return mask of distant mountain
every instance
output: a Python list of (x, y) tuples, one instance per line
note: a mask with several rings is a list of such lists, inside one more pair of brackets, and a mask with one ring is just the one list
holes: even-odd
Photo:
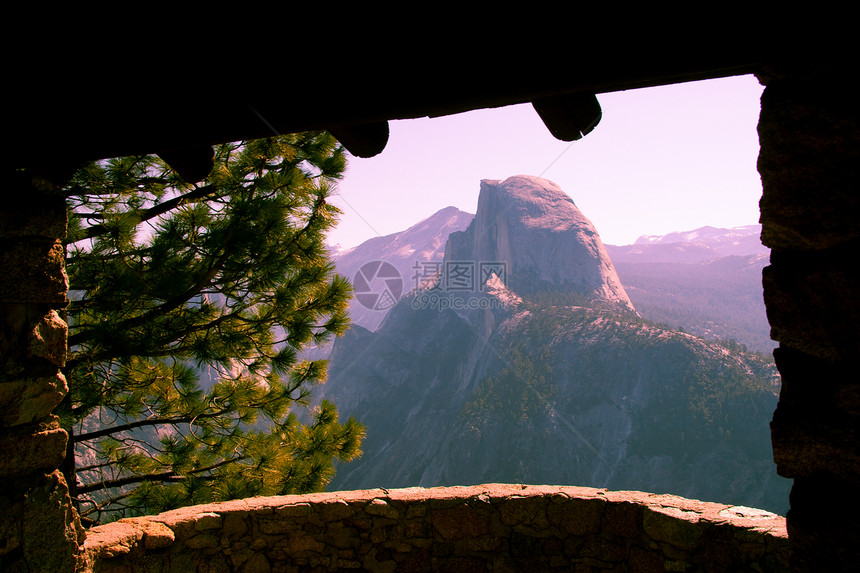
[(619, 246), (607, 245), (607, 250), (616, 264), (625, 262), (646, 263), (693, 263), (704, 262), (727, 256), (765, 255), (770, 251), (760, 243), (761, 225), (757, 224), (731, 228), (719, 228), (707, 226), (690, 231), (676, 232), (661, 236), (655, 235), (641, 236), (631, 245)]
[[(768, 352), (776, 346), (771, 339), (761, 291), (761, 269), (768, 264), (767, 250), (760, 242), (760, 224), (731, 228), (707, 227), (660, 236), (654, 235), (640, 237), (635, 244), (626, 246), (604, 245), (630, 301), (643, 317), (711, 339), (733, 339), (756, 351)], [(466, 229), (475, 215), (448, 206), (402, 232), (371, 239), (352, 249), (332, 249), (332, 256), (339, 272), (354, 281), (362, 265), (383, 260), (394, 266), (400, 279), (401, 296), (409, 292), (419, 282), (433, 279), (427, 271), (439, 270), (449, 233)], [(386, 304), (361, 304), (355, 297), (349, 308), (353, 323), (372, 331), (378, 328), (394, 301), (389, 299)], [(317, 357), (327, 356), (331, 349), (330, 344), (312, 354)], [(384, 286), (370, 284), (366, 288), (371, 293), (384, 290)], [(679, 242), (683, 239), (695, 242)]]
[[(375, 333), (357, 326), (336, 342), (330, 359), (328, 384), (317, 388), (317, 397), (333, 400), (342, 416), (354, 416), (368, 426), (363, 458), (339, 468), (331, 489), (469, 484), (489, 482), (558, 483), (650, 491), (759, 507), (784, 514), (789, 482), (776, 476), (767, 427), (777, 400), (778, 378), (773, 362), (767, 357), (656, 325), (637, 315), (593, 226), (556, 184), (535, 177), (516, 177), (503, 181), (482, 181), (477, 215), (466, 230), (450, 235), (443, 264), (446, 274), (401, 298)], [(474, 270), (471, 284), (462, 271)]]
[[(630, 301), (644, 317), (710, 339), (733, 339), (756, 351), (770, 352), (776, 345), (771, 339), (762, 296), (761, 271), (768, 263), (768, 250), (760, 241), (761, 225), (753, 224), (730, 228), (706, 227), (660, 235), (643, 235), (631, 246), (604, 245)], [(474, 216), (452, 207), (447, 207), (404, 231), (371, 239), (352, 249), (332, 249), (332, 256), (340, 273), (354, 281), (361, 266), (376, 261), (390, 262), (397, 270), (394, 276), (400, 278), (400, 297), (415, 287), (418, 282), (432, 278), (426, 271), (439, 268), (449, 233), (466, 229)], [(394, 301), (374, 305), (362, 304), (354, 297), (349, 309), (353, 323), (373, 331), (378, 328)], [(366, 287), (371, 294), (383, 289), (370, 284)], [(326, 356), (330, 350), (329, 344), (318, 356)]]
[(607, 247), (628, 294), (642, 316), (711, 339), (733, 339), (756, 351), (769, 352), (777, 345), (771, 340), (762, 294), (762, 270), (769, 262), (769, 251), (760, 241), (761, 225), (749, 225), (730, 229), (707, 227), (660, 236), (642, 236), (632, 245)]
[(630, 262), (637, 263), (675, 263), (690, 264), (714, 260), (720, 256), (714, 248), (700, 243), (671, 243), (669, 244), (653, 244), (617, 246), (607, 244), (606, 248), (614, 263), (621, 264)]
[[(382, 237), (375, 237), (351, 249), (332, 251), (332, 258), (338, 273), (354, 281), (362, 266), (376, 262), (384, 262), (392, 265), (397, 272), (388, 278), (400, 278), (400, 295), (416, 287), (418, 282), (426, 277), (421, 274), (431, 267), (422, 263), (442, 261), (447, 240), (450, 233), (463, 230), (469, 225), (474, 215), (449, 206), (403, 231)], [(366, 304), (354, 297), (350, 305), (350, 316), (353, 323), (369, 330), (376, 330), (392, 304)], [(385, 284), (381, 282), (375, 283), (371, 279), (366, 286), (365, 293), (378, 294), (385, 290)]]
[(760, 237), (762, 228), (760, 224), (749, 225), (730, 228), (721, 228), (706, 226), (690, 231), (676, 232), (660, 236), (641, 236), (636, 240), (635, 245), (663, 245), (683, 243), (704, 245), (714, 249), (719, 256), (758, 254), (766, 254), (769, 250), (761, 244)]

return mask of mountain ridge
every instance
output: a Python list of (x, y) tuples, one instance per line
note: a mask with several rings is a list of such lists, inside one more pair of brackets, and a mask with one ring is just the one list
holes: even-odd
[[(768, 263), (769, 250), (760, 244), (760, 225), (754, 224), (730, 228), (707, 226), (687, 231), (677, 231), (663, 235), (642, 235), (634, 244), (622, 246), (603, 244), (633, 306), (652, 320), (683, 328), (698, 335), (720, 339), (733, 338), (757, 351), (770, 351), (776, 344), (771, 340), (761, 294), (760, 273)], [(376, 237), (348, 249), (331, 249), (339, 273), (351, 279), (363, 263), (379, 260), (391, 262), (400, 272), (404, 294), (428, 277), (415, 275), (442, 262), (447, 237), (451, 232), (466, 230), (475, 215), (449, 206), (399, 232), (382, 237)], [(388, 311), (368, 309), (353, 300), (350, 309), (352, 323), (376, 331)], [(738, 255), (723, 255), (720, 246), (728, 243)], [(677, 237), (697, 238), (697, 243), (674, 242)], [(403, 247), (422, 243), (423, 248)], [(329, 345), (320, 356), (328, 354)]]

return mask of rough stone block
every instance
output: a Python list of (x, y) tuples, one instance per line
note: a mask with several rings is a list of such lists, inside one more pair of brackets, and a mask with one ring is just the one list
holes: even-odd
[(219, 546), (219, 539), (216, 535), (209, 533), (202, 533), (184, 540), (184, 543), (187, 548), (195, 550), (208, 549), (213, 549)]
[(550, 524), (547, 518), (546, 508), (548, 503), (547, 499), (541, 496), (537, 497), (512, 496), (511, 498), (503, 501), (499, 507), (499, 512), (501, 517), (502, 523), (509, 526), (524, 525), (539, 530), (545, 530), (549, 528)]
[(379, 498), (375, 498), (368, 503), (365, 507), (366, 514), (393, 519), (397, 519), (399, 516), (399, 512), (385, 500)]
[(237, 538), (246, 534), (248, 530), (248, 517), (244, 514), (236, 512), (231, 512), (224, 515), (223, 530), (224, 535), (230, 536), (232, 538)]
[(834, 77), (825, 82), (774, 81), (764, 90), (758, 130), (761, 148), (758, 164), (764, 191), (761, 201), (762, 243), (777, 250), (815, 250), (826, 249), (860, 237), (857, 221), (860, 210), (860, 195), (856, 192), (860, 184), (860, 122), (852, 88)]
[(489, 524), (487, 518), (479, 513), (476, 509), (467, 504), (462, 504), (454, 507), (435, 509), (430, 513), (434, 529), (442, 539), (450, 540), (461, 539), (465, 537), (475, 537), (485, 535), (489, 532)]
[(825, 472), (849, 480), (860, 480), (860, 457), (855, 449), (860, 437), (860, 420), (855, 402), (850, 397), (860, 394), (860, 383), (856, 377), (853, 363), (831, 362), (782, 345), (774, 351), (775, 360), (782, 374), (782, 384), (779, 403), (771, 421), (771, 433), (774, 457), (779, 475), (792, 478), (807, 477)]
[(40, 303), (65, 304), (68, 290), (68, 278), (65, 271), (65, 253), (61, 241), (34, 240), (30, 241), (0, 242), (0, 269), (4, 269), (0, 276), (0, 303)]
[(325, 550), (325, 545), (310, 535), (295, 535), (290, 537), (289, 546), (290, 553), (294, 555), (308, 553), (319, 553)]
[(59, 467), (65, 457), (68, 434), (59, 425), (56, 419), (53, 417), (47, 421), (36, 425), (31, 424), (13, 427), (0, 434), (0, 451), (5, 452), (0, 458), (0, 476), (17, 476), (41, 471), (50, 472)]
[[(7, 494), (0, 494), (0, 561), (4, 560), (4, 556), (9, 554), (16, 549), (20, 547), (21, 540), (20, 514), (23, 501), (23, 493), (20, 499), (11, 498)], [(5, 490), (12, 490), (5, 481), (0, 481), (0, 486)]]
[(0, 372), (0, 381), (42, 376), (55, 372), (57, 367), (64, 363), (66, 352), (66, 324), (55, 310), (45, 304), (0, 304)]
[(701, 515), (697, 512), (687, 511), (673, 507), (651, 507), (645, 509), (643, 516), (643, 531), (652, 539), (667, 543), (675, 547), (686, 550), (691, 550), (696, 547), (705, 529), (699, 523)]
[(204, 531), (216, 529), (220, 529), (223, 524), (223, 517), (217, 513), (208, 512), (199, 514), (194, 517), (195, 531)]
[(156, 522), (148, 521), (144, 529), (144, 547), (148, 550), (152, 550), (165, 548), (170, 546), (174, 543), (175, 536), (173, 532), (170, 528), (163, 524)]
[(63, 374), (57, 371), (53, 376), (47, 376), (26, 380), (20, 380), (9, 382), (0, 382), (0, 426), (8, 427), (25, 424), (32, 424), (48, 417), (69, 390)]
[(28, 492), (21, 523), (23, 533), (22, 544), (29, 571), (77, 571), (83, 561), (83, 554), (81, 550), (85, 540), (85, 533), (76, 514), (72, 508), (67, 485), (62, 475), (58, 470), (32, 481), (31, 488)]
[(860, 300), (856, 295), (860, 290), (860, 266), (856, 264), (860, 250), (854, 249), (850, 256), (844, 252), (801, 255), (786, 253), (772, 253), (772, 264), (763, 270), (764, 296), (773, 339), (814, 356), (831, 360), (845, 360), (860, 356), (860, 330), (856, 327), (860, 319)]
[(266, 535), (283, 535), (288, 533), (297, 531), (301, 529), (301, 525), (294, 520), (282, 518), (261, 518), (258, 522), (260, 531)]
[(116, 521), (116, 528), (104, 528), (95, 530), (95, 535), (100, 536), (100, 540), (107, 545), (114, 547), (113, 552), (117, 555), (131, 553), (137, 544), (142, 542), (145, 549), (150, 550), (163, 549), (173, 544), (175, 537), (174, 531), (162, 523), (144, 518), (127, 518)]
[(65, 200), (63, 196), (36, 192), (29, 186), (27, 181), (18, 181), (19, 190), (14, 194), (10, 193), (4, 201), (3, 209), (0, 209), (0, 239), (29, 237), (58, 238), (62, 239), (66, 236), (67, 228), (67, 217)]
[(639, 547), (632, 547), (630, 552), (629, 561), (629, 570), (641, 573), (662, 573), (665, 571), (664, 566), (664, 560), (660, 555), (650, 551), (646, 551)]
[(42, 318), (32, 331), (28, 344), (28, 352), (30, 356), (44, 359), (58, 367), (63, 367), (65, 363), (67, 350), (67, 324), (54, 309), (50, 309)]
[(601, 535), (617, 536), (633, 540), (638, 540), (641, 531), (642, 513), (642, 506), (634, 503), (620, 502), (622, 503), (608, 503), (601, 522)]
[(283, 518), (294, 518), (305, 517), (309, 515), (313, 512), (312, 506), (308, 503), (295, 503), (282, 506), (276, 509), (276, 516)]
[(264, 573), (268, 573), (271, 571), (271, 567), (263, 553), (253, 553), (249, 558), (245, 564), (244, 568), (240, 571)]
[(586, 499), (573, 498), (565, 500), (554, 500), (547, 506), (547, 514), (549, 522), (575, 536), (584, 536), (597, 533), (600, 528), (601, 517), (606, 505), (606, 499)]
[(348, 503), (342, 500), (334, 500), (333, 502), (321, 504), (318, 508), (321, 520), (325, 522), (333, 521), (343, 519), (350, 517), (355, 513)]
[(790, 415), (778, 407), (771, 424), (774, 460), (780, 476), (792, 478), (813, 476), (822, 472), (848, 480), (857, 480), (860, 461), (856, 446), (860, 440), (859, 421), (856, 417), (832, 416), (824, 418), (807, 415)]

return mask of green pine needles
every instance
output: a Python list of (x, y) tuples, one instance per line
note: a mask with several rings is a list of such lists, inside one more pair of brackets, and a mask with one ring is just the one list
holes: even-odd
[(69, 206), (67, 269), (70, 280), (68, 394), (58, 413), (70, 435), (70, 450), (64, 470), (81, 517), (90, 524), (187, 505), (262, 495), (321, 491), (334, 474), (334, 461), (358, 457), (365, 429), (352, 419), (341, 424), (331, 402), (309, 408), (309, 387), (326, 379), (325, 361), (301, 360), (301, 351), (345, 332), (351, 285), (335, 273), (324, 246), (325, 232), (333, 226), (339, 211), (327, 201), (346, 166), (343, 150), (328, 133), (304, 133), (215, 147), (215, 168), (201, 184), (187, 184), (157, 156), (127, 157), (93, 163), (78, 171), (66, 190)]

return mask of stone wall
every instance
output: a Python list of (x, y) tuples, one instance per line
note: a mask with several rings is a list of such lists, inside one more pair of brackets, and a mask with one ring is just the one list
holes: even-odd
[(761, 510), (685, 499), (674, 496), (576, 487), (507, 485), (496, 484), (466, 487), (357, 491), (249, 499), (183, 508), (153, 516), (125, 519), (89, 530), (86, 544), (89, 572), (100, 573), (215, 571), (247, 572), (360, 570), (375, 571), (513, 571), (573, 570), (578, 571), (785, 571), (788, 566), (788, 542), (784, 518)]
[(860, 562), (860, 528), (856, 519), (843, 518), (860, 512), (857, 492), (860, 488), (860, 376), (856, 373), (860, 352), (860, 131), (860, 111), (848, 79), (814, 70), (786, 75), (776, 70), (759, 77), (765, 85), (758, 128), (761, 148), (758, 163), (763, 185), (761, 204), (762, 242), (772, 250), (770, 265), (764, 269), (764, 296), (773, 339), (780, 343), (774, 354), (782, 379), (780, 399), (771, 424), (774, 457), (779, 475), (794, 479), (787, 520), (797, 571), (849, 571)]
[(73, 571), (78, 564), (84, 532), (72, 507), (66, 483), (58, 468), (65, 457), (68, 436), (52, 412), (67, 392), (67, 384), (60, 370), (66, 358), (67, 327), (63, 317), (68, 284), (64, 268), (64, 248), (62, 242), (66, 232), (66, 209), (64, 199), (54, 193), (52, 184), (30, 171), (4, 172), (3, 189), (7, 194), (0, 210), (0, 571)]

